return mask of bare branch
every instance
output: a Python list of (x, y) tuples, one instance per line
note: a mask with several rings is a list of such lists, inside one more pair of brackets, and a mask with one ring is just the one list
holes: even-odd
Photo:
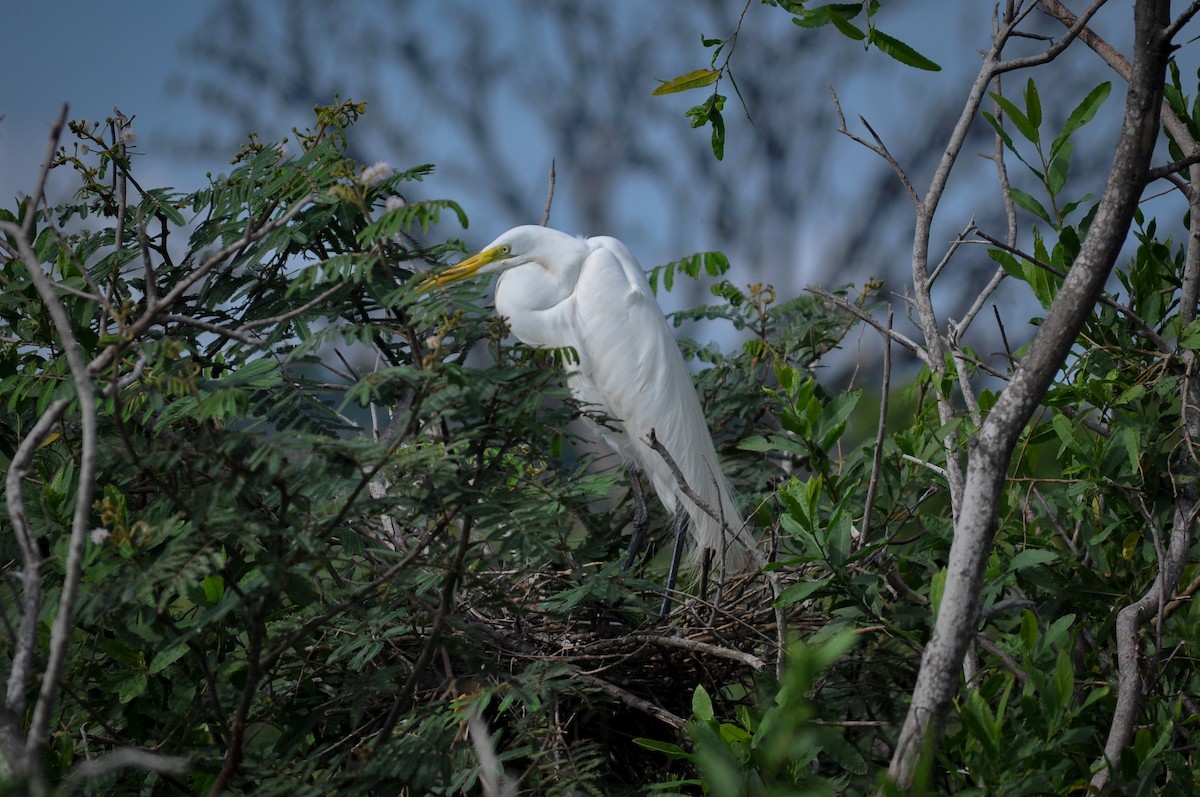
[(635, 695), (615, 685), (587, 673), (575, 673), (576, 677), (622, 702), (629, 707), (645, 713), (677, 729), (686, 727), (687, 721), (657, 705)]
[(78, 485), (58, 610), (51, 628), (49, 650), (37, 700), (26, 739), (26, 757), (31, 771), (47, 737), (51, 714), (56, 701), (69, 643), (89, 518), (91, 510), (97, 440), (97, 425), (94, 386), (67, 313), (55, 293), (53, 284), (43, 271), (24, 230), (9, 222), (0, 222), (0, 229), (11, 235), (16, 242), (22, 261), (50, 317), (61, 342), (73, 380), (81, 417), (81, 444)]
[(828, 89), (832, 97), (839, 122), (838, 132), (844, 135), (875, 153), (885, 160), (893, 169), (915, 207), (920, 205), (920, 200), (905, 171), (884, 144), (880, 138), (862, 115), (859, 118), (873, 138), (873, 143), (869, 142), (848, 130), (838, 95), (831, 84)]
[(166, 314), (159, 318), (164, 323), (174, 323), (193, 327), (217, 334), (222, 337), (229, 338), (250, 346), (261, 347), (267, 343), (262, 339), (244, 335), (239, 332), (220, 325), (189, 316), (177, 314)]
[(319, 305), (346, 288), (346, 284), (338, 283), (300, 306), (279, 315), (246, 322), (233, 331), (234, 335), (243, 334), (250, 329), (254, 329), (264, 326), (279, 324), (298, 316)]
[(554, 160), (552, 159), (549, 171), (547, 193), (542, 217), (540, 222), (540, 226), (546, 226), (549, 222), (554, 193), (556, 177), (555, 164)]
[(162, 774), (183, 774), (189, 769), (190, 763), (186, 758), (162, 755), (142, 748), (125, 747), (117, 749), (98, 758), (88, 759), (75, 766), (62, 784), (63, 793), (70, 794), (85, 788), (88, 781), (119, 769), (134, 769)]
[[(1050, 62), (1063, 52), (1075, 39), (1079, 37), (1090, 19), (1102, 6), (1106, 4), (1107, 0), (1095, 0), (1092, 4), (1058, 41), (1041, 53), (1027, 57), (1012, 59), (996, 64), (996, 75), (1004, 72), (1027, 68)], [(1009, 27), (1010, 31), (1021, 20), (1017, 19)], [(1026, 13), (1034, 8), (1032, 4), (1026, 9)]]
[(46, 153), (39, 173), (35, 189), (28, 207), (26, 218), (21, 228), (22, 234), (27, 240), (32, 234), (38, 206), (44, 201), (44, 194), (45, 184), (52, 166), (55, 152), (67, 119), (69, 106), (64, 103), (56, 120), (52, 125), (48, 141)]
[(1196, 163), (1200, 163), (1200, 151), (1195, 151), (1179, 160), (1150, 169), (1147, 176), (1148, 182), (1171, 176)]
[[(882, 379), (880, 397), (880, 408), (870, 475), (861, 526), (861, 532), (856, 544), (860, 548), (868, 543), (871, 527), (871, 514), (877, 492), (883, 458), (883, 451), (890, 397), (891, 359), (891, 338), (884, 334), (883, 345)], [(893, 324), (893, 309), (889, 306), (886, 327), (890, 332)]]
[(919, 344), (876, 319), (872, 315), (853, 303), (822, 288), (810, 285), (806, 287), (805, 291), (821, 297), (831, 304), (872, 326), (885, 338), (899, 344), (924, 363), (932, 368), (931, 362), (928, 354)]

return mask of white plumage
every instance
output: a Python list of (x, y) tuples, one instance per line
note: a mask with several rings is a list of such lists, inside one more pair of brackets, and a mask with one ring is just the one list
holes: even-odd
[[(694, 384), (665, 318), (636, 259), (620, 241), (610, 237), (578, 238), (550, 228), (523, 225), (504, 233), (481, 252), (432, 278), (434, 283), (445, 284), (479, 273), (499, 273), (494, 305), (519, 340), (537, 348), (572, 347), (579, 355), (578, 365), (569, 367), (568, 386), (583, 406), (614, 420), (607, 426), (595, 425), (602, 439), (624, 459), (647, 475), (664, 506), (673, 514), (680, 506), (689, 514), (691, 532), (700, 549), (713, 549), (726, 567), (739, 571), (753, 557), (751, 536), (746, 533), (720, 466)], [(724, 523), (702, 510), (685, 495), (664, 459), (648, 445), (652, 430), (677, 464), (689, 487)]]

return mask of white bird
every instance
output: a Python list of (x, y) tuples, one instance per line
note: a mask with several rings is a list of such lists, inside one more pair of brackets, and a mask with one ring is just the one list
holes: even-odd
[[(557, 230), (532, 225), (510, 229), (477, 254), (431, 277), (426, 285), (451, 283), (478, 274), (499, 273), (494, 305), (519, 341), (536, 348), (574, 348), (579, 363), (568, 366), (568, 387), (583, 407), (612, 419), (610, 425), (594, 424), (601, 438), (626, 461), (648, 476), (662, 504), (682, 522), (685, 511), (699, 553), (713, 549), (718, 563), (735, 572), (758, 558), (721, 469), (691, 376), (640, 265), (624, 244), (612, 237), (578, 238)], [(652, 432), (674, 460), (689, 488), (718, 517), (714, 518), (687, 496), (664, 458), (649, 445)]]

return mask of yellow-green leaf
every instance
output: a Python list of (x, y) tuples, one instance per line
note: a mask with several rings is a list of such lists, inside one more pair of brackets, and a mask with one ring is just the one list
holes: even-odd
[(712, 69), (698, 69), (664, 82), (652, 92), (653, 96), (658, 96), (685, 91), (710, 85), (720, 77), (720, 71)]

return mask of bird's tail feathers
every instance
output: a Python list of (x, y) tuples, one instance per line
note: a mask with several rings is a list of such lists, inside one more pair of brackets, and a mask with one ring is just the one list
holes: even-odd
[(699, 566), (707, 550), (713, 550), (716, 565), (729, 574), (741, 573), (753, 566), (758, 567), (765, 564), (754, 539), (733, 500), (731, 487), (722, 475), (709, 476), (708, 490), (695, 490), (705, 502), (706, 506), (698, 506), (685, 496), (681, 497), (689, 514), (697, 546), (692, 553), (690, 564)]

